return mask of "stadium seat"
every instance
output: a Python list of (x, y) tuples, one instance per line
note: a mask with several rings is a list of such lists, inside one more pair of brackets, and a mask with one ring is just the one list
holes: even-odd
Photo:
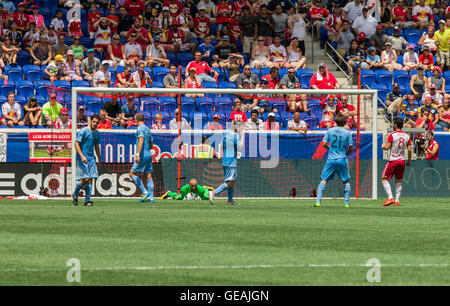
[(381, 69), (375, 71), (375, 78), (377, 83), (386, 85), (386, 87), (392, 86), (392, 77), (391, 73), (387, 70)]
[(36, 94), (45, 98), (48, 99), (48, 87), (52, 85), (51, 84), (50, 81), (44, 80), (39, 81), (41, 82), (36, 82), (34, 83)]
[(317, 129), (320, 119), (319, 121), (318, 118), (310, 117), (311, 118), (307, 118), (304, 120), (307, 125), (312, 129)]
[(400, 86), (401, 87), (405, 87), (405, 89), (409, 88), (410, 86), (410, 79), (409, 75), (407, 71), (399, 70), (394, 70), (393, 72), (394, 82), (398, 83)]
[(147, 112), (143, 111), (144, 119), (145, 124), (149, 127), (151, 127), (152, 123), (152, 118), (153, 118), (151, 113)]
[(403, 65), (403, 55), (398, 55), (397, 58), (397, 63)]
[(193, 98), (187, 97), (182, 97), (181, 100), (181, 106), (184, 113), (190, 114), (194, 113), (196, 109), (196, 104)]
[(37, 65), (26, 65), (22, 67), (23, 72), (24, 74), (28, 72), (29, 71), (41, 71), (41, 67)]
[(284, 75), (288, 73), (288, 68), (282, 68), (280, 69), (279, 70), (279, 78), (281, 79)]
[(6, 96), (0, 95), (0, 106), (8, 101)]
[(204, 126), (208, 123), (209, 119), (208, 115), (205, 113), (199, 112), (195, 112), (191, 114), (190, 119), (191, 124), (191, 128), (196, 129), (203, 129)]
[(89, 82), (85, 81), (72, 81), (72, 87), (90, 87), (90, 86)]
[[(218, 101), (216, 104), (216, 112), (221, 113), (223, 113), (228, 114), (232, 112), (233, 107), (233, 103), (231, 103), (228, 101)], [(202, 109), (200, 106), (199, 109)]]
[[(198, 97), (196, 103), (197, 101), (198, 110), (201, 112), (209, 114), (213, 113), (215, 109), (215, 104), (213, 100), (211, 99), (203, 98), (203, 100), (199, 100), (199, 98)], [(229, 108), (227, 107), (226, 107), (227, 109)]]
[(444, 72), (444, 77), (446, 81), (446, 84), (450, 84), (450, 70)]
[[(168, 112), (159, 112), (162, 116), (162, 124), (166, 125), (167, 129), (169, 129), (169, 124), (172, 119), (173, 119), (170, 113)], [(153, 120), (155, 123), (155, 116), (157, 113), (153, 113)]]
[(62, 89), (68, 89), (68, 91), (71, 87), (70, 82), (68, 81), (59, 80), (55, 80), (53, 84), (54, 87)]
[(153, 80), (159, 82), (163, 82), (165, 75), (169, 74), (170, 70), (169, 68), (165, 67), (153, 67), (152, 72), (153, 76)]
[(171, 60), (170, 61), (170, 65), (171, 64), (177, 65), (177, 59), (175, 54), (171, 52), (166, 52), (167, 59)]
[(23, 79), (22, 76), (22, 71), (16, 70), (11, 69), (6, 72), (6, 74), (8, 77), (8, 81), (11, 81), (16, 82)]
[[(378, 91), (378, 97), (384, 104), (386, 100), (386, 96), (388, 93), (388, 88), (386, 85), (382, 84), (374, 84), (376, 85), (372, 88), (375, 89)], [(382, 107), (383, 105), (379, 103), (378, 102), (378, 107)]]
[(375, 83), (375, 73), (371, 70), (366, 69), (362, 69), (361, 72), (361, 85), (366, 85), (372, 88)]
[(95, 114), (98, 114), (101, 109), (102, 109), (102, 105), (101, 101), (94, 101), (96, 100), (87, 102), (87, 111), (91, 112)]
[(15, 86), (15, 82), (13, 81), (8, 81), (8, 84), (4, 85), (3, 84), (0, 88), (0, 92), (2, 96), (7, 96), (9, 92), (15, 92), (16, 87)]
[(31, 57), (27, 51), (21, 50), (20, 50), (17, 55), (17, 59), (16, 61), (18, 65), (22, 66), (29, 65), (31, 61)]
[[(223, 82), (227, 82), (228, 80), (228, 70), (225, 70), (225, 71), (217, 67), (213, 67), (212, 69), (216, 71), (218, 74), (218, 79), (219, 83)], [(211, 74), (210, 74), (211, 76), (213, 75)]]
[(144, 112), (154, 113), (158, 111), (159, 111), (159, 103), (156, 99), (150, 98), (152, 99), (144, 99), (144, 97), (142, 101), (143, 105), (143, 108)]
[(420, 33), (414, 32), (409, 32), (411, 33), (407, 34), (406, 39), (410, 45), (411, 44), (417, 45), (422, 35)]
[(205, 88), (218, 88), (218, 87), (217, 83), (213, 82), (202, 82), (202, 87)]
[(16, 95), (15, 98), (15, 102), (19, 103), (23, 110), (23, 106), (28, 102), (26, 97), (20, 95)]
[(252, 73), (257, 75), (259, 80), (261, 77), (261, 73), (260, 69), (256, 68), (251, 68), (251, 71)]
[(34, 95), (34, 86), (32, 81), (24, 80), (20, 80), (16, 82), (16, 84), (17, 94), (23, 96), (27, 98)]
[(230, 88), (234, 89), (237, 88), (235, 83), (233, 82), (219, 82), (219, 88), (224, 88), (222, 89)]
[(80, 44), (87, 48), (88, 49), (93, 48), (93, 46), (94, 46), (92, 41), (89, 37), (85, 36), (81, 36), (80, 40)]
[(36, 100), (38, 105), (41, 107), (47, 102), (45, 98), (41, 96), (36, 96)]
[(153, 81), (151, 86), (149, 87), (158, 88), (165, 88), (163, 83), (159, 81)]
[(282, 100), (274, 100), (276, 101), (272, 101), (272, 104), (273, 108), (278, 109), (276, 110), (280, 113), (285, 113), (287, 108), (287, 104), (286, 101)]
[(184, 67), (188, 65), (189, 63), (190, 62), (194, 60), (194, 57), (192, 53), (190, 52), (178, 52), (176, 56), (177, 61), (178, 65), (184, 66)]
[(173, 113), (178, 106), (174, 98), (173, 100), (167, 99), (163, 99), (160, 104), (160, 108), (162, 112), (166, 112)]
[(39, 70), (30, 70), (25, 73), (25, 79), (31, 81), (40, 81), (42, 77), (41, 75), (41, 71)]
[(303, 85), (306, 85), (308, 89), (310, 86), (310, 80), (314, 73), (313, 72), (311, 69), (298, 69), (297, 72), (297, 76), (301, 83), (303, 89)]

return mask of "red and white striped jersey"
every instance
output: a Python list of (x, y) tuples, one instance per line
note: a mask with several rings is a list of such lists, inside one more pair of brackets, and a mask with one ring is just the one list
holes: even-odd
[(405, 148), (412, 143), (411, 139), (409, 135), (402, 131), (396, 131), (390, 134), (389, 134), (387, 142), (392, 144), (391, 146), (391, 150), (390, 155), (388, 159), (389, 161), (400, 160), (405, 160)]

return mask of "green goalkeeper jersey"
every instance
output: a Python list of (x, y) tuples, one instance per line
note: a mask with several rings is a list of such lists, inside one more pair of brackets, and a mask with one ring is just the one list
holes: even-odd
[(191, 192), (197, 195), (203, 200), (208, 200), (209, 198), (209, 190), (203, 186), (197, 185), (196, 191), (194, 192), (191, 191), (189, 183), (180, 188), (180, 194), (178, 194), (174, 192), (170, 192), (169, 191), (168, 196), (175, 200), (183, 200), (187, 194)]

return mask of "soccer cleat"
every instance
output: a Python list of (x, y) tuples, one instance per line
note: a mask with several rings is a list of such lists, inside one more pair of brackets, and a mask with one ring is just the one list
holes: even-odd
[(392, 199), (386, 199), (384, 204), (381, 206), (385, 207), (395, 203), (395, 202), (394, 198), (390, 198)]
[(150, 194), (149, 193), (142, 195), (142, 198), (138, 201), (142, 203), (143, 202), (147, 202), (149, 197), (150, 197)]
[(231, 202), (229, 201), (228, 200), (227, 205), (232, 206), (240, 206), (240, 204), (234, 201)]
[(161, 200), (164, 200), (168, 198), (168, 193), (169, 195), (170, 190), (168, 191), (161, 196)]
[(350, 206), (350, 204), (348, 203), (346, 204), (344, 204), (345, 209), (346, 208), (349, 208)]
[(153, 204), (155, 202), (154, 199), (148, 199), (145, 201)]
[(396, 208), (397, 207), (401, 205), (400, 204), (397, 200), (395, 203)]
[(202, 186), (205, 188), (209, 190), (210, 191), (214, 191), (214, 188), (209, 186)]
[(314, 207), (320, 207), (320, 203), (318, 202), (317, 201), (314, 205)]
[(214, 192), (210, 190), (209, 193), (209, 201), (211, 205), (214, 205), (214, 196), (215, 198)]
[(78, 206), (78, 197), (75, 197), (73, 194), (72, 196), (72, 204), (73, 202), (74, 206)]
[(94, 206), (94, 203), (91, 201), (87, 201), (89, 202), (85, 202), (84, 205), (85, 206)]

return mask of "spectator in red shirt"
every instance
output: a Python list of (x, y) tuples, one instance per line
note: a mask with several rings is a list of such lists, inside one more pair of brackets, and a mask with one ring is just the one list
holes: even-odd
[[(342, 115), (347, 118), (347, 123), (345, 126), (346, 129), (352, 129), (357, 128), (354, 116), (356, 116), (356, 111), (355, 107), (347, 103), (349, 99), (347, 95), (342, 95), (340, 101), (337, 106), (337, 113)], [(360, 130), (366, 128), (362, 125), (360, 125)]]
[(163, 7), (168, 7), (169, 9), (170, 16), (173, 18), (177, 17), (180, 13), (182, 11), (183, 7), (182, 3), (176, 0), (165, 0), (163, 3)]
[(233, 5), (228, 1), (230, 0), (221, 0), (219, 4), (215, 7), (216, 10), (214, 14), (216, 17), (216, 23), (218, 27), (217, 30), (221, 32), (222, 25), (225, 24), (229, 24), (230, 22), (230, 18), (233, 14), (234, 16), (233, 9)]
[(279, 68), (273, 67), (270, 69), (270, 73), (262, 77), (262, 79), (264, 79), (268, 81), (267, 89), (277, 89), (279, 86), (280, 79), (278, 77)]
[(431, 131), (435, 129), (435, 126), (433, 122), (433, 117), (431, 114), (430, 110), (427, 108), (422, 108), (421, 113), (421, 117), (418, 118), (416, 122), (416, 128), (424, 128), (428, 131)]
[(109, 15), (106, 17), (109, 21), (110, 20), (114, 22), (110, 22), (110, 28), (112, 33), (117, 33), (117, 26), (119, 23), (119, 18), (116, 14), (116, 8), (114, 4), (111, 4), (109, 11)]
[[(189, 75), (189, 70), (194, 67), (196, 68), (196, 73), (199, 78), (202, 82), (215, 82), (219, 75), (216, 71), (211, 68), (207, 63), (201, 60), (202, 58), (202, 52), (200, 51), (196, 51), (194, 55), (195, 59), (196, 60), (192, 61), (187, 65), (185, 77), (187, 78)], [(215, 78), (214, 78), (209, 75), (210, 71), (214, 73)]]
[(31, 21), (29, 15), (25, 13), (25, 4), (22, 2), (18, 4), (18, 12), (14, 13), (11, 20), (16, 21), (17, 25), (17, 29), (23, 33), (24, 35), (27, 30), (28, 30), (28, 26)]
[(313, 4), (309, 11), (310, 19), (311, 22), (313, 26), (316, 30), (316, 38), (320, 37), (320, 29), (325, 23), (326, 19), (329, 15), (329, 12), (325, 9), (321, 7), (321, 0), (314, 0)]
[(395, 26), (397, 26), (401, 28), (407, 28), (414, 27), (417, 25), (413, 22), (409, 20), (411, 20), (411, 18), (410, 14), (408, 10), (409, 9), (404, 6), (404, 1), (406, 0), (398, 0), (397, 4), (392, 10), (393, 19)]
[(318, 71), (311, 77), (310, 82), (310, 88), (313, 89), (338, 89), (339, 85), (336, 79), (332, 73), (328, 72), (327, 66), (323, 63), (321, 63), (318, 68)]
[(95, 3), (91, 3), (90, 7), (90, 11), (87, 16), (88, 25), (88, 29), (89, 33), (91, 39), (93, 39), (95, 34), (94, 25), (102, 16), (101, 16), (100, 12), (97, 11), (97, 8)]
[(419, 63), (425, 68), (425, 72), (426, 70), (430, 70), (432, 69), (434, 64), (434, 60), (432, 55), (428, 46), (423, 46), (423, 52), (419, 57)]
[(136, 16), (134, 25), (129, 30), (126, 37), (129, 39), (131, 35), (132, 32), (135, 31), (137, 36), (136, 41), (137, 43), (141, 45), (142, 51), (143, 52), (145, 52), (149, 43), (150, 43), (150, 37), (148, 31), (144, 28), (142, 26), (142, 19)]
[(202, 39), (206, 38), (205, 37), (210, 35), (210, 21), (208, 17), (206, 17), (206, 10), (204, 6), (200, 6), (198, 15), (194, 19), (194, 32), (197, 36), (197, 38)]
[(99, 124), (97, 128), (100, 129), (111, 129), (112, 127), (112, 125), (110, 121), (106, 119), (106, 111), (103, 109), (101, 109), (99, 113), (100, 120)]
[(140, 0), (126, 0), (124, 4), (123, 5), (126, 9), (129, 16), (136, 17), (140, 15), (145, 11), (145, 5), (144, 1)]
[(173, 50), (172, 48), (173, 53), (178, 53), (179, 51), (184, 52), (189, 51), (192, 53), (194, 52), (196, 48), (196, 44), (194, 43), (190, 43), (188, 37), (184, 35), (182, 30), (178, 28), (180, 27), (179, 26), (178, 22), (174, 21), (173, 21), (171, 25), (170, 29), (167, 33), (167, 43), (173, 45)]
[(438, 142), (434, 139), (434, 135), (433, 131), (428, 131), (426, 134), (426, 138), (428, 142), (428, 146), (427, 147), (424, 143), (422, 146), (426, 153), (426, 159), (429, 160), (438, 160), (439, 158), (439, 146)]
[(232, 122), (234, 124), (239, 121), (245, 123), (247, 122), (247, 118), (245, 113), (242, 108), (241, 103), (242, 102), (236, 101), (234, 110), (231, 112), (230, 119)]

